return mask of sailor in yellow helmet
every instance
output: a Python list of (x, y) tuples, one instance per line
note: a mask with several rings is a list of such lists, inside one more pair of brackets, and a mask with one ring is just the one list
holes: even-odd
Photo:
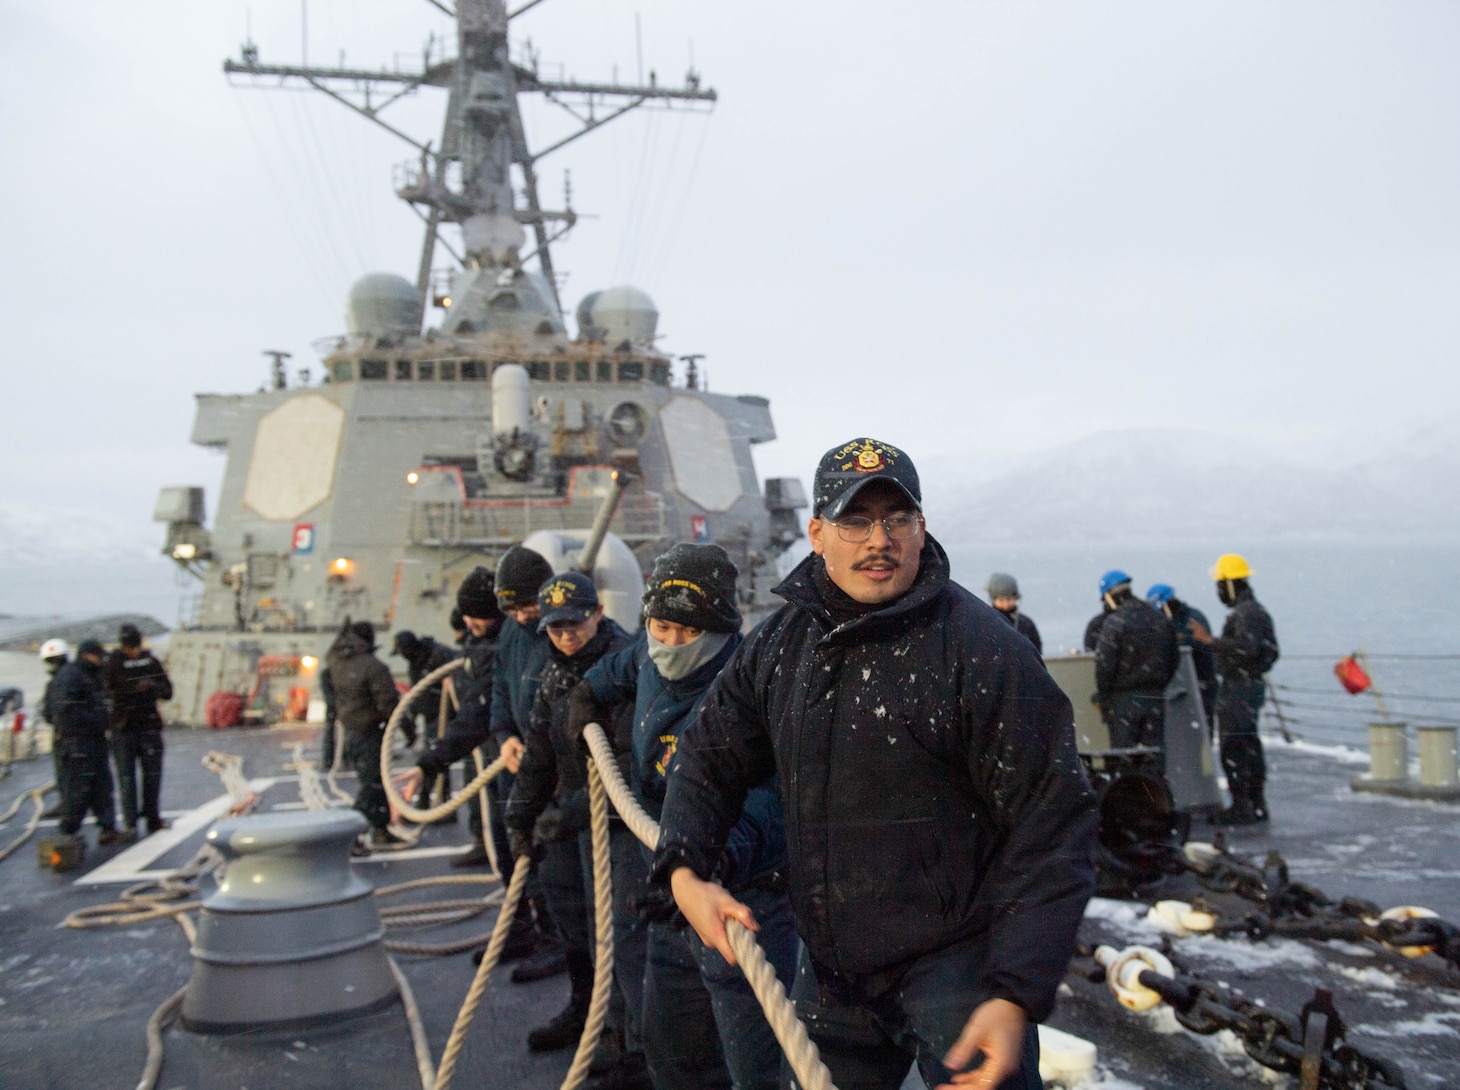
[(1197, 625), (1193, 638), (1212, 647), (1221, 681), (1216, 707), (1222, 763), (1232, 797), (1232, 806), (1213, 817), (1213, 823), (1224, 825), (1251, 825), (1269, 819), (1265, 793), (1266, 765), (1257, 724), (1266, 693), (1265, 675), (1278, 660), (1279, 648), (1271, 615), (1256, 599), (1248, 581), (1254, 572), (1244, 557), (1230, 552), (1219, 557), (1212, 571), (1219, 600), (1230, 609), (1219, 638)]

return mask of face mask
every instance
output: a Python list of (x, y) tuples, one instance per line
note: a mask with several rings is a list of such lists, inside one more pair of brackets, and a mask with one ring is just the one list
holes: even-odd
[(662, 677), (669, 681), (676, 681), (688, 676), (715, 657), (730, 639), (730, 634), (705, 632), (690, 642), (676, 646), (665, 644), (647, 632), (649, 655)]

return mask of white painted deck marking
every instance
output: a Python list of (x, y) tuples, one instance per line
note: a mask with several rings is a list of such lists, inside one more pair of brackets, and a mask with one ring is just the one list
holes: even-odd
[[(169, 829), (145, 837), (101, 866), (77, 879), (73, 884), (77, 886), (139, 882), (171, 873), (171, 871), (143, 871), (144, 868), (224, 815), (235, 802), (230, 795), (225, 794), (178, 817)], [(275, 778), (261, 778), (248, 781), (250, 790), (259, 796), (280, 781)]]

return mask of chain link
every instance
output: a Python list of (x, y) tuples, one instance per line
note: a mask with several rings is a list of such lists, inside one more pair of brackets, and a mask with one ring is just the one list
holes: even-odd
[[(1346, 1029), (1326, 989), (1318, 989), (1300, 1017), (1246, 1000), (1224, 984), (1200, 978), (1184, 969), (1178, 969), (1172, 977), (1148, 969), (1138, 975), (1139, 984), (1158, 994), (1184, 1028), (1204, 1036), (1228, 1029), (1240, 1039), (1248, 1056), (1262, 1066), (1278, 1072), (1304, 1075), (1300, 1090), (1402, 1090), (1406, 1085), (1401, 1071), (1389, 1061), (1367, 1055), (1343, 1040)], [(1105, 983), (1106, 972), (1089, 946), (1080, 945), (1070, 965), (1070, 972), (1093, 983)]]

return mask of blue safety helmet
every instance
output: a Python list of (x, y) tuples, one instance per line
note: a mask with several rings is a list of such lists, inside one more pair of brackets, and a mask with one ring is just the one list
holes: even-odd
[(1151, 606), (1158, 609), (1164, 605), (1171, 599), (1175, 597), (1175, 591), (1172, 586), (1162, 583), (1152, 585), (1148, 590), (1145, 598)]
[(1102, 597), (1110, 593), (1118, 587), (1131, 582), (1131, 577), (1123, 571), (1118, 569), (1112, 569), (1101, 576), (1099, 587)]

